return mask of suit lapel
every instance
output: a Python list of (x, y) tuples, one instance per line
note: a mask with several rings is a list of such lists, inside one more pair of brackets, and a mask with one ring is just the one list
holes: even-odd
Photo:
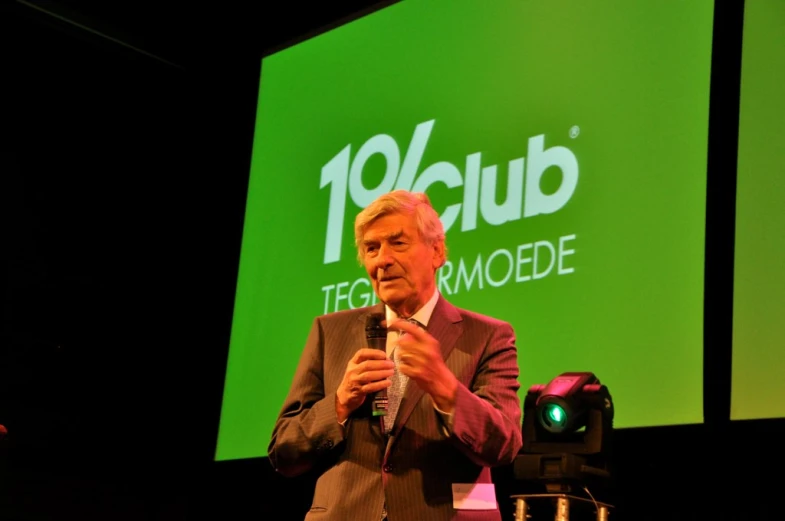
[[(456, 308), (449, 303), (440, 295), (429, 322), (427, 331), (439, 342), (443, 360), (446, 360), (463, 331), (462, 320), (460, 314)], [(388, 443), (386, 453), (390, 450), (399, 431), (409, 418), (419, 401), (423, 398), (424, 392), (420, 386), (413, 380), (409, 380), (396, 417), (393, 428), (393, 434)]]

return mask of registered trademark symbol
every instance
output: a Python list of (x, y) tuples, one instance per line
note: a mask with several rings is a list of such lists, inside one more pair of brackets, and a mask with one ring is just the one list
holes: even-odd
[(571, 127), (569, 131), (569, 133), (570, 137), (574, 139), (578, 137), (580, 133), (580, 127), (576, 125), (572, 127)]

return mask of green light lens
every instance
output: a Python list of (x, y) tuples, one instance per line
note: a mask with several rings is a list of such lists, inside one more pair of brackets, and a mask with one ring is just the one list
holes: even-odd
[(562, 426), (566, 424), (567, 416), (565, 411), (562, 407), (557, 404), (549, 404), (545, 406), (544, 414), (545, 418), (551, 423), (555, 426)]
[(563, 409), (557, 406), (554, 406), (549, 409), (548, 413), (550, 418), (555, 422), (560, 423), (564, 417), (564, 413)]

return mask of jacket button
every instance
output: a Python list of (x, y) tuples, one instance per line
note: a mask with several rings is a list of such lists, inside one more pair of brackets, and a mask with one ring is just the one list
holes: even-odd
[(385, 464), (383, 467), (384, 472), (390, 473), (393, 469), (393, 466), (390, 464)]

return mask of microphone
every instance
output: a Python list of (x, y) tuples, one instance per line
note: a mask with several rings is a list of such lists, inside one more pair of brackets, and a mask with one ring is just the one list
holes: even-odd
[[(368, 346), (373, 349), (379, 349), (386, 353), (387, 329), (381, 325), (384, 318), (383, 313), (373, 313), (366, 318), (365, 333)], [(372, 412), (372, 416), (384, 416), (387, 414), (388, 402), (387, 389), (382, 389), (376, 393), (373, 399)]]

